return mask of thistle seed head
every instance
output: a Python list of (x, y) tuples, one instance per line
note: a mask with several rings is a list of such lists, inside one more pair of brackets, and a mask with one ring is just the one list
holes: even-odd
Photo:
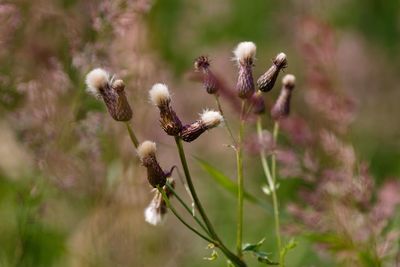
[(217, 126), (221, 123), (223, 122), (223, 117), (220, 112), (206, 109), (200, 114), (201, 118), (201, 122), (204, 124), (207, 129), (207, 130), (213, 128)]
[(252, 42), (241, 42), (233, 52), (235, 56), (235, 60), (237, 61), (239, 69), (238, 79), (237, 83), (236, 88), (238, 92), (238, 96), (243, 99), (247, 99), (251, 97), (254, 93), (255, 89), (252, 71), (253, 64), (255, 59), (256, 49), (256, 45)]
[(199, 136), (207, 130), (211, 129), (217, 126), (221, 123), (223, 122), (223, 117), (220, 113), (220, 112), (210, 110), (206, 110), (201, 114), (200, 115), (200, 119), (190, 124), (183, 126), (183, 128), (181, 132), (180, 133), (180, 137), (186, 142), (191, 142), (198, 138)]
[(238, 45), (233, 52), (236, 60), (238, 64), (246, 65), (248, 64), (252, 65), (254, 63), (256, 51), (256, 46), (253, 42), (245, 41), (247, 42), (242, 42), (238, 44)]
[(153, 104), (159, 107), (168, 105), (170, 103), (171, 99), (171, 98), (168, 87), (164, 84), (158, 83), (154, 85), (153, 86), (149, 92), (150, 99)]
[(271, 90), (274, 86), (280, 71), (285, 68), (287, 67), (287, 61), (286, 54), (282, 53), (279, 53), (275, 58), (271, 67), (257, 80), (257, 84), (259, 89), (264, 92), (267, 92)]
[(88, 73), (86, 77), (87, 92), (96, 97), (101, 99), (102, 98), (105, 103), (108, 111), (114, 120), (119, 121), (129, 121), (132, 117), (132, 110), (126, 97), (124, 89), (126, 88), (122, 80), (113, 80), (107, 72), (103, 69), (97, 68)]
[(153, 86), (149, 93), (152, 103), (158, 107), (160, 112), (160, 122), (161, 126), (165, 132), (169, 135), (174, 136), (178, 135), (182, 128), (182, 124), (180, 120), (173, 109), (170, 104), (171, 102), (171, 98), (167, 85), (158, 83)]
[(290, 114), (290, 109), (291, 95), (293, 90), (295, 86), (295, 76), (290, 74), (284, 76), (282, 80), (283, 86), (281, 90), (281, 92), (277, 100), (271, 110), (271, 117), (275, 120), (277, 120), (285, 118)]
[(85, 81), (87, 86), (86, 91), (94, 96), (99, 97), (101, 96), (100, 91), (101, 90), (108, 86), (110, 80), (110, 76), (108, 72), (103, 69), (99, 68), (96, 68), (91, 71), (86, 75), (86, 79)]
[(147, 178), (151, 186), (155, 188), (158, 186), (161, 187), (165, 185), (167, 177), (171, 176), (172, 168), (170, 172), (164, 172), (160, 166), (156, 158), (156, 143), (149, 141), (145, 141), (140, 144), (137, 150), (138, 155), (141, 161), (143, 166), (147, 167)]
[(144, 158), (151, 156), (155, 156), (156, 150), (156, 143), (151, 141), (144, 141), (138, 146), (137, 151), (139, 157), (142, 162)]
[(218, 91), (218, 83), (216, 78), (212, 72), (209, 68), (210, 64), (208, 57), (204, 56), (199, 56), (195, 61), (194, 66), (196, 71), (201, 71), (203, 75), (203, 85), (207, 92), (207, 93), (212, 94), (216, 94)]

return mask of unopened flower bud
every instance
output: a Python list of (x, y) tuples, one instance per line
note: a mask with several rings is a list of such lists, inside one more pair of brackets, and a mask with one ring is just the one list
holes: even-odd
[(163, 171), (158, 162), (155, 155), (156, 151), (156, 143), (149, 141), (145, 141), (140, 144), (137, 150), (138, 155), (142, 163), (147, 169), (147, 177), (149, 182), (151, 186), (155, 187), (159, 186), (160, 187), (164, 186), (167, 178), (171, 175), (173, 168), (168, 172)]
[(294, 89), (295, 85), (295, 76), (290, 74), (288, 74), (283, 77), (282, 81), (283, 85), (281, 92), (277, 100), (271, 110), (271, 116), (274, 120), (278, 120), (284, 118), (285, 118), (289, 115), (290, 111), (290, 106), (292, 90)]
[(158, 83), (153, 86), (149, 93), (151, 102), (159, 108), (160, 114), (160, 122), (161, 126), (168, 135), (174, 136), (178, 135), (182, 128), (182, 124), (175, 112), (170, 105), (171, 101), (171, 97), (168, 88), (165, 84)]
[(236, 48), (233, 52), (238, 65), (239, 69), (238, 79), (236, 87), (237, 88), (239, 97), (243, 99), (247, 99), (251, 97), (254, 93), (255, 89), (252, 71), (253, 66), (255, 58), (256, 50), (256, 45), (252, 42), (241, 42)]
[(271, 90), (274, 86), (280, 71), (285, 68), (287, 67), (287, 61), (286, 54), (282, 53), (279, 53), (275, 58), (271, 67), (257, 80), (257, 84), (259, 89), (264, 92), (267, 92)]
[(253, 106), (253, 113), (256, 114), (263, 114), (265, 111), (265, 103), (264, 98), (261, 92), (259, 91), (253, 95), (251, 99), (251, 102)]
[(196, 71), (201, 71), (203, 75), (203, 85), (207, 92), (207, 93), (212, 94), (216, 94), (218, 90), (218, 85), (216, 77), (214, 75), (209, 68), (210, 64), (208, 57), (204, 56), (199, 56), (195, 61), (194, 66)]
[(109, 74), (104, 69), (97, 68), (88, 73), (86, 77), (87, 92), (93, 95), (98, 98), (102, 98), (105, 103), (108, 110), (113, 119), (117, 121), (129, 121), (132, 117), (132, 110), (129, 104), (124, 91), (125, 86), (122, 80), (117, 80), (113, 81)]
[[(152, 200), (147, 208), (146, 208), (144, 213), (146, 222), (153, 225), (158, 225), (163, 222), (163, 220), (167, 212), (167, 205), (162, 195), (162, 193), (157, 190)], [(164, 190), (165, 194), (169, 199), (171, 197), (173, 193), (168, 186), (165, 185), (162, 190)], [(173, 188), (175, 187), (175, 183), (173, 179), (169, 177), (168, 182), (172, 187)]]
[(193, 123), (184, 126), (180, 134), (182, 140), (187, 141), (185, 142), (190, 142), (196, 139), (203, 133), (207, 130), (211, 129), (217, 126), (221, 123), (223, 122), (223, 117), (220, 113), (220, 112), (210, 110), (206, 110), (200, 115), (200, 119)]

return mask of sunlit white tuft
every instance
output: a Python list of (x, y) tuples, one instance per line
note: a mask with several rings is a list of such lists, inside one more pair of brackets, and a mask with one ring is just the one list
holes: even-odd
[(100, 92), (99, 91), (100, 89), (105, 87), (109, 82), (110, 76), (108, 72), (103, 69), (99, 68), (96, 68), (89, 72), (86, 76), (86, 80), (85, 80), (87, 87), (87, 92), (95, 96), (99, 96)]
[(163, 220), (163, 216), (160, 211), (157, 207), (155, 202), (153, 200), (145, 210), (144, 214), (145, 218), (146, 219), (144, 220), (150, 224), (155, 225), (155, 226), (160, 224)]
[(293, 87), (295, 86), (295, 82), (296, 80), (295, 76), (291, 74), (288, 74), (284, 76), (282, 80), (283, 85), (289, 87)]
[(223, 122), (223, 117), (220, 112), (211, 110), (204, 110), (202, 114), (200, 114), (201, 118), (201, 121), (205, 124), (208, 129), (211, 128), (218, 126), (219, 124)]
[(145, 141), (139, 145), (137, 149), (137, 152), (140, 159), (142, 159), (152, 154), (155, 154), (156, 150), (156, 143), (155, 143), (151, 141)]
[(160, 106), (170, 101), (171, 99), (171, 97), (168, 88), (165, 84), (158, 83), (154, 85), (153, 86), (149, 92), (150, 99), (153, 104), (159, 106)]
[(248, 60), (250, 60), (254, 61), (255, 56), (256, 52), (256, 45), (252, 42), (241, 42), (241, 44), (240, 42), (234, 51), (233, 51), (235, 58), (238, 62), (244, 62)]

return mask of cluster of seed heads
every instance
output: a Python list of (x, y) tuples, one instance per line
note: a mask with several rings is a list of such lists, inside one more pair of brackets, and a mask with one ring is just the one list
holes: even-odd
[[(238, 77), (236, 85), (237, 94), (241, 99), (250, 101), (254, 114), (261, 114), (265, 112), (265, 105), (262, 93), (270, 91), (274, 86), (280, 71), (287, 67), (287, 59), (285, 53), (280, 53), (274, 58), (271, 66), (257, 81), (258, 91), (256, 92), (253, 74), (256, 50), (256, 45), (251, 42), (241, 42), (233, 52), (238, 68)], [(191, 142), (195, 140), (205, 132), (221, 124), (224, 119), (220, 112), (206, 109), (200, 114), (199, 119), (191, 123), (183, 124), (173, 108), (171, 95), (167, 85), (160, 83), (154, 84), (149, 92), (150, 101), (159, 109), (161, 127), (168, 135), (180, 138), (184, 141)], [(86, 77), (87, 91), (97, 98), (103, 100), (111, 117), (117, 121), (129, 121), (132, 117), (132, 110), (125, 94), (125, 83), (120, 79), (116, 79), (103, 69), (97, 68), (88, 73)], [(174, 168), (173, 166), (168, 172), (162, 169), (156, 158), (156, 143), (149, 141), (145, 141), (137, 146), (137, 152), (142, 164), (147, 170), (147, 178), (150, 185), (154, 188), (162, 189), (169, 198), (173, 193), (167, 185), (174, 186), (174, 181), (170, 177)], [(271, 110), (271, 117), (276, 120), (288, 117), (290, 110), (291, 94), (295, 86), (295, 76), (288, 74), (282, 80), (283, 87), (279, 96)], [(210, 67), (210, 60), (204, 56), (200, 56), (195, 61), (195, 70), (203, 74), (203, 85), (208, 94), (218, 94), (219, 86), (218, 82)], [(155, 225), (161, 222), (167, 210), (166, 204), (160, 191), (156, 190), (155, 196), (145, 211), (146, 221)]]

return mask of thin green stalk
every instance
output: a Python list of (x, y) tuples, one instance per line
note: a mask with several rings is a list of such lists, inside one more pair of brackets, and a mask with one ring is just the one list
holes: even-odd
[(185, 209), (194, 219), (204, 231), (208, 234), (209, 234), (208, 230), (200, 220), (193, 214), (191, 209), (189, 207), (183, 200), (176, 192), (172, 186), (168, 183), (166, 183), (167, 186), (171, 191), (176, 198), (182, 205)]
[(157, 187), (157, 188), (162, 195), (162, 196), (168, 207), (178, 219), (180, 221), (189, 229), (196, 234), (205, 240), (210, 243), (215, 244), (215, 241), (204, 235), (199, 232), (187, 223), (177, 212), (172, 206), (167, 196), (166, 195), (164, 190), (163, 190), (159, 187)]
[(220, 104), (219, 96), (215, 94), (215, 97), (218, 109), (222, 116), (224, 116), (224, 121), (225, 127), (227, 130), (234, 144), (236, 144), (236, 139), (235, 139), (231, 129), (227, 120), (224, 114), (221, 103)]
[(222, 252), (226, 255), (226, 257), (230, 259), (235, 266), (242, 267), (246, 267), (246, 264), (239, 258), (228, 249), (226, 247), (222, 242), (216, 233), (203, 208), (195, 190), (192, 180), (182, 143), (181, 137), (175, 137), (175, 141), (177, 146), (180, 158), (185, 175), (188, 186), (193, 198), (194, 203), (200, 214), (211, 236), (216, 242), (216, 246), (220, 248)]
[[(260, 156), (262, 164), (263, 170), (267, 179), (269, 186), (272, 198), (274, 214), (275, 231), (277, 246), (279, 257), (279, 261), (283, 267), (284, 264), (281, 253), (281, 248), (282, 246), (281, 241), (280, 228), (279, 211), (279, 207), (278, 200), (276, 192), (276, 182), (275, 161), (275, 156), (273, 153), (272, 160), (272, 175), (266, 158), (264, 150), (260, 150)], [(257, 120), (257, 130), (260, 141), (262, 137), (262, 126), (261, 117), (259, 116)], [(275, 138), (278, 136), (274, 126), (274, 142), (276, 143), (277, 139)]]
[[(273, 138), (274, 144), (277, 144), (279, 132), (279, 122), (276, 121), (274, 125), (273, 134)], [(272, 176), (274, 180), (275, 183), (276, 181), (276, 155), (274, 152), (272, 155)]]
[(129, 125), (129, 121), (126, 121), (125, 124), (129, 133), (130, 138), (132, 142), (136, 149), (139, 145), (139, 143), (137, 138), (130, 124)]
[(238, 141), (236, 149), (237, 173), (238, 193), (237, 221), (237, 232), (236, 245), (237, 253), (238, 257), (242, 257), (242, 247), (243, 225), (243, 208), (244, 192), (243, 169), (242, 143), (244, 127), (244, 115), (245, 103), (243, 100), (242, 102), (240, 122), (239, 133)]

